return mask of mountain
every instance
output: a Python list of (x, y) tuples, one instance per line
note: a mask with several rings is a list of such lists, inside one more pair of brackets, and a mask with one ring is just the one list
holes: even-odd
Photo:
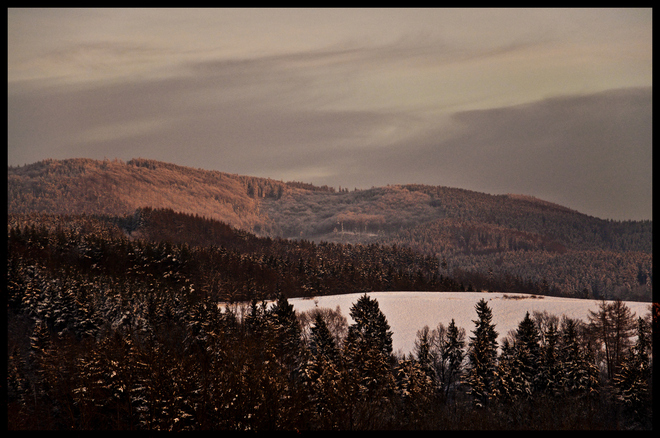
[(512, 291), (527, 284), (542, 284), (548, 294), (588, 298), (615, 298), (650, 301), (652, 289), (652, 221), (608, 221), (586, 215), (562, 206), (531, 197), (518, 195), (491, 195), (462, 189), (421, 185), (398, 185), (351, 191), (296, 182), (289, 182), (196, 169), (147, 159), (134, 159), (125, 163), (118, 160), (69, 159), (45, 161), (8, 169), (8, 212), (12, 214), (34, 213), (103, 215), (117, 217), (134, 216), (141, 208), (165, 209), (218, 221), (257, 236), (352, 244), (376, 243), (410, 248), (420, 253), (436, 257), (440, 262), (440, 273), (471, 285), (474, 289), (498, 287), (502, 290)]

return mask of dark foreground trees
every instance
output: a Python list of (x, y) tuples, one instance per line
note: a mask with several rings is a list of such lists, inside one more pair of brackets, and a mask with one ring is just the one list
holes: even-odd
[(638, 317), (635, 342), (624, 352), (620, 370), (612, 381), (598, 369), (587, 324), (564, 318), (559, 326), (549, 326), (542, 346), (535, 323), (528, 315), (521, 321), (511, 344), (498, 350), (487, 302), (477, 302), (475, 328), (466, 347), (464, 333), (451, 322), (447, 330), (421, 330), (414, 354), (401, 357), (392, 354), (391, 331), (377, 301), (364, 294), (349, 311), (354, 321), (339, 347), (321, 312), (317, 312), (306, 340), (302, 337), (293, 308), (283, 295), (274, 303), (257, 302), (219, 306), (215, 302), (161, 294), (146, 294), (124, 291), (124, 296), (111, 298), (113, 303), (100, 304), (102, 294), (90, 294), (87, 298), (98, 304), (96, 316), (107, 318), (93, 335), (75, 331), (55, 331), (55, 320), (42, 314), (10, 308), (8, 347), (8, 425), (10, 429), (81, 430), (223, 430), (482, 429), (601, 429), (650, 428), (652, 376), (649, 321)]

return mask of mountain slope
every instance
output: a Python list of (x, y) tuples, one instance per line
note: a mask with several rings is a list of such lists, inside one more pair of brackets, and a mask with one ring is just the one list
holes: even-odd
[[(247, 194), (254, 188), (253, 179), (265, 187), (268, 180), (243, 177), (225, 173), (188, 168), (151, 160), (133, 159), (126, 163), (118, 161), (100, 161), (88, 159), (48, 160), (17, 168), (8, 168), (8, 209), (9, 213), (42, 212), (65, 214), (93, 214), (122, 215), (131, 214), (139, 207), (169, 208), (222, 221), (241, 229), (251, 229), (264, 224), (258, 209), (258, 201)], [(280, 188), (283, 183), (272, 183)]]
[(420, 185), (399, 185), (351, 191), (288, 182), (195, 169), (146, 159), (135, 159), (128, 162), (73, 159), (61, 161), (49, 160), (8, 170), (8, 209), (10, 213), (46, 212), (60, 214), (100, 214), (125, 217), (144, 207), (171, 210), (221, 221), (233, 227), (262, 236), (292, 238), (342, 243), (383, 243), (409, 247), (442, 260), (441, 274), (456, 277), (478, 289), (497, 277), (504, 288), (529, 282), (547, 284), (548, 293), (596, 298), (650, 299), (652, 287), (652, 221), (614, 222), (591, 217), (567, 208), (528, 196), (514, 195), (490, 195), (462, 189)]

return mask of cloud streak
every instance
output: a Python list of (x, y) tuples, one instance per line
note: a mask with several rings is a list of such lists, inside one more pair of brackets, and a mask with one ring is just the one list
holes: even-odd
[(367, 187), (398, 183), (421, 183), (461, 187), (491, 193), (524, 193), (553, 201), (596, 216), (619, 219), (651, 218), (651, 79), (650, 20), (646, 11), (556, 10), (406, 10), (382, 10), (256, 10), (183, 10), (176, 19), (168, 10), (88, 10), (80, 12), (9, 11), (8, 162), (15, 166), (49, 158), (91, 157), (128, 159), (139, 156), (214, 170), (345, 187)]

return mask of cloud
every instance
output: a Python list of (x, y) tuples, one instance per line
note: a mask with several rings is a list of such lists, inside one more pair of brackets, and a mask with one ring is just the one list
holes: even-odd
[[(567, 206), (597, 217), (619, 219), (650, 219), (652, 214), (652, 106), (651, 87), (617, 90), (581, 96), (559, 97), (511, 107), (459, 112), (453, 115), (454, 128), (449, 136), (444, 129), (431, 129), (403, 143), (393, 144), (378, 157), (368, 157), (372, 165), (364, 166), (365, 173), (381, 184), (388, 182), (421, 182), (465, 188), (490, 193), (518, 193), (532, 195)], [(376, 168), (385, 178), (367, 170)]]
[[(422, 31), (394, 34), (388, 39), (368, 43), (341, 37), (328, 44), (296, 50), (260, 53), (252, 51), (240, 57), (221, 57), (207, 42), (202, 50), (163, 49), (143, 42), (87, 42), (52, 51), (34, 71), (45, 71), (51, 63), (67, 80), (10, 80), (8, 102), (8, 164), (25, 164), (49, 157), (131, 158), (141, 156), (214, 170), (346, 187), (367, 187), (398, 183), (421, 183), (459, 187), (493, 193), (527, 193), (598, 216), (617, 218), (650, 218), (651, 164), (651, 87), (594, 92), (627, 83), (620, 71), (601, 67), (608, 51), (593, 51), (593, 31), (584, 46), (558, 41), (554, 32), (533, 34), (531, 26), (514, 37), (500, 33), (492, 22), (493, 44), (461, 44), (465, 36)], [(584, 95), (546, 98), (580, 89)], [(584, 68), (586, 53), (596, 67)], [(640, 57), (634, 52), (635, 62), (645, 62), (645, 52)], [(87, 80), (75, 81), (76, 71)]]

